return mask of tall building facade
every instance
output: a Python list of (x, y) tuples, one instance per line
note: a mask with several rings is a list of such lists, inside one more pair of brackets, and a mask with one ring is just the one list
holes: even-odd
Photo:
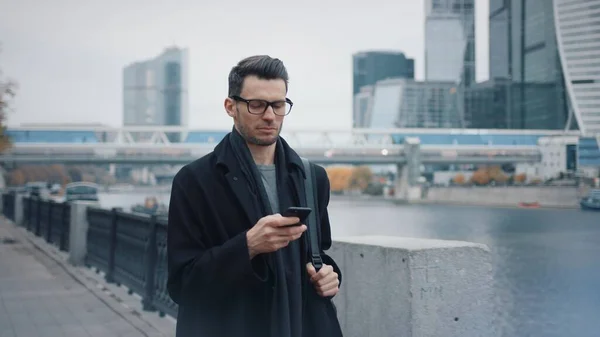
[[(395, 51), (366, 51), (353, 54), (353, 97), (354, 101), (353, 108), (353, 123), (354, 127), (365, 127), (366, 115), (367, 109), (364, 100), (365, 93), (360, 94), (363, 87), (372, 86), (378, 81), (388, 78), (401, 78), (414, 79), (414, 59), (407, 58), (404, 53)], [(363, 103), (357, 105), (357, 101)], [(363, 89), (368, 91), (370, 89)]]
[(580, 130), (585, 134), (600, 135), (600, 0), (575, 1), (561, 0), (554, 0), (553, 5), (556, 35), (561, 63), (569, 99), (569, 106)]
[[(507, 108), (502, 118), (506, 120), (506, 127), (517, 129), (562, 129), (568, 126), (568, 105), (564, 78), (557, 44), (553, 3), (549, 0), (490, 0), (489, 14), (490, 50), (490, 79), (504, 80), (504, 90), (501, 90), (507, 103)], [(481, 127), (474, 122), (472, 127)]]
[[(162, 54), (153, 59), (134, 63), (124, 68), (123, 73), (123, 126), (188, 126), (188, 50), (173, 47), (166, 49)], [(175, 141), (178, 135), (169, 135)]]
[(425, 0), (425, 81), (443, 81), (459, 83), (464, 87), (468, 87), (475, 82), (476, 69), (475, 58), (475, 0)]
[(506, 79), (496, 78), (481, 83), (477, 83), (466, 89), (464, 103), (464, 113), (465, 127), (469, 128), (488, 129), (504, 129), (509, 128), (508, 109), (508, 101), (510, 94), (506, 91), (511, 89), (510, 82)]
[(452, 82), (431, 81), (419, 82), (409, 79), (396, 78), (379, 81), (372, 87), (372, 98), (368, 115), (368, 127), (375, 128), (460, 128), (462, 125), (457, 102), (459, 98), (456, 83)]

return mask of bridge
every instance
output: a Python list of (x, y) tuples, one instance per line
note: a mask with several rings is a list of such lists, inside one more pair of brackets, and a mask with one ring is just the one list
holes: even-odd
[[(533, 163), (541, 161), (541, 155), (536, 142), (541, 137), (555, 135), (578, 135), (578, 132), (568, 132), (552, 130), (482, 130), (460, 129), (353, 129), (349, 130), (283, 130), (282, 135), (299, 154), (319, 164), (393, 164), (404, 165), (408, 162), (406, 142), (418, 143), (419, 162), (425, 164), (481, 164)], [(12, 165), (31, 163), (54, 163), (77, 164), (87, 163), (102, 164), (116, 163), (123, 164), (185, 164), (210, 152), (229, 130), (202, 130), (177, 127), (124, 127), (118, 128), (101, 126), (97, 127), (67, 126), (27, 126), (10, 128), (5, 132), (13, 140), (13, 146), (0, 156), (0, 163)]]

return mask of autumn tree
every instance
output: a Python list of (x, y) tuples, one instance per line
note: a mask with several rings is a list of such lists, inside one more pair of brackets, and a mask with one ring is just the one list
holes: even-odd
[(25, 184), (26, 183), (26, 179), (25, 175), (22, 170), (18, 169), (17, 169), (10, 172), (8, 180), (10, 185), (16, 186), (20, 186)]
[(10, 140), (6, 133), (6, 121), (7, 115), (10, 109), (10, 105), (11, 101), (15, 94), (16, 85), (14, 81), (10, 80), (4, 80), (2, 70), (0, 67), (0, 153), (10, 147)]
[(514, 182), (517, 183), (524, 183), (526, 180), (526, 175), (525, 173), (521, 173), (514, 176)]
[(359, 189), (363, 191), (368, 187), (373, 177), (373, 174), (371, 170), (368, 166), (359, 166), (354, 168), (353, 167), (349, 180), (349, 187)]
[(332, 192), (340, 192), (344, 190), (348, 189), (351, 175), (352, 175), (352, 170), (347, 167), (327, 167), (326, 170), (328, 177), (330, 181), (330, 188)]
[(490, 176), (487, 169), (485, 168), (479, 168), (478, 170), (474, 172), (471, 178), (471, 180), (474, 184), (479, 185), (487, 185), (490, 181)]
[(461, 185), (465, 184), (466, 180), (464, 175), (461, 173), (459, 173), (452, 179), (453, 183), (458, 184), (456, 185)]

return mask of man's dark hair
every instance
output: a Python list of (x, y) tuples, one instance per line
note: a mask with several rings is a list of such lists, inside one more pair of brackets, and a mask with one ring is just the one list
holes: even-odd
[(261, 79), (271, 80), (272, 79), (281, 79), (285, 81), (286, 91), (287, 92), (289, 79), (287, 71), (282, 61), (276, 58), (272, 58), (267, 55), (256, 55), (241, 60), (237, 65), (232, 68), (229, 75), (229, 97), (239, 95), (241, 94), (244, 79), (248, 76), (254, 75)]

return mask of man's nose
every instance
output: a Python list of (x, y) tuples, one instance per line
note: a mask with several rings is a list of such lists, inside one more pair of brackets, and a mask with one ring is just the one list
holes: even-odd
[(275, 119), (276, 115), (275, 114), (272, 106), (268, 106), (263, 115), (263, 119), (271, 120)]

